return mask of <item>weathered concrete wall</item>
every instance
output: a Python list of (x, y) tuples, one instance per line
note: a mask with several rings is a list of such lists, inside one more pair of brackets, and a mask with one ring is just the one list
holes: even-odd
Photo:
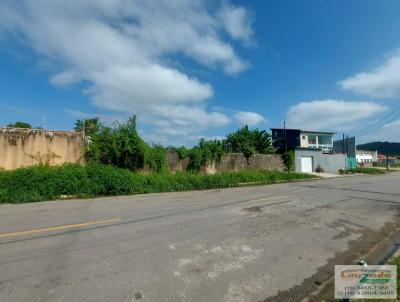
[[(248, 170), (274, 170), (283, 171), (283, 163), (280, 155), (273, 155), (257, 154), (250, 157), (248, 162), (242, 153), (230, 153), (221, 158), (220, 162), (209, 162), (200, 169), (208, 174), (213, 174), (217, 172), (230, 172)], [(179, 171), (186, 171), (189, 164), (189, 158), (181, 160), (177, 152), (173, 151), (167, 151), (167, 161), (170, 171), (174, 172)]]
[(308, 156), (313, 158), (313, 173), (319, 164), (323, 168), (325, 172), (332, 173), (337, 173), (339, 169), (345, 169), (346, 161), (346, 155), (340, 154), (324, 154), (321, 150), (315, 149), (317, 150), (308, 149), (310, 150), (302, 149), (297, 149), (295, 152), (296, 172), (301, 172), (301, 156)]
[(87, 143), (87, 139), (83, 133), (58, 131), (50, 131), (39, 129), (28, 129), (6, 128), (0, 128), (0, 168), (10, 170), (42, 163), (47, 163), (51, 165), (57, 165), (65, 163), (82, 163), (84, 149)]
[(181, 159), (179, 157), (178, 153), (175, 151), (171, 150), (167, 150), (166, 153), (166, 158), (169, 169), (172, 172), (182, 172), (187, 170), (189, 163), (189, 158)]

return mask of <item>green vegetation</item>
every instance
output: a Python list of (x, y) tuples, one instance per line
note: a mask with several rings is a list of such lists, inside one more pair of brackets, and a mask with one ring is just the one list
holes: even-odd
[(400, 257), (398, 257), (390, 261), (389, 262), (390, 265), (396, 265), (397, 267), (397, 274), (398, 278), (397, 285), (397, 301), (399, 301), (400, 299)]
[(199, 143), (191, 149), (187, 149), (184, 147), (175, 148), (170, 146), (166, 149), (175, 150), (179, 155), (180, 159), (190, 157), (189, 169), (196, 171), (207, 162), (212, 161), (218, 162), (221, 158), (223, 156), (228, 153), (243, 153), (247, 160), (253, 155), (257, 153), (262, 154), (271, 154), (275, 151), (272, 145), (270, 134), (264, 130), (255, 129), (251, 130), (246, 126), (239, 129), (235, 132), (228, 134), (224, 140), (217, 140), (207, 141), (203, 139), (199, 141)]
[(177, 152), (180, 159), (184, 159), (188, 157), (190, 154), (190, 152), (186, 147), (182, 146), (177, 148), (172, 147), (166, 148), (168, 149), (175, 150)]
[[(393, 164), (389, 163), (390, 168), (400, 168), (400, 163), (397, 163)], [(377, 167), (378, 165), (378, 167), (382, 167), (386, 168), (386, 163), (378, 163)]]
[(164, 171), (167, 167), (164, 149), (160, 146), (151, 147), (141, 139), (136, 129), (136, 117), (132, 116), (127, 122), (121, 123), (116, 123), (111, 127), (105, 125), (100, 122), (98, 118), (83, 120), (78, 120), (75, 125), (75, 131), (83, 131), (91, 138), (85, 154), (87, 162), (92, 163), (99, 163), (127, 169), (135, 171), (145, 168), (158, 172)]
[(285, 171), (287, 172), (291, 172), (295, 171), (295, 152), (293, 151), (289, 151), (289, 152), (282, 154), (282, 159), (285, 167)]
[(29, 128), (29, 129), (33, 127), (28, 123), (19, 121), (16, 121), (18, 122), (8, 124), (7, 127), (14, 128)]
[(32, 202), (65, 198), (74, 198), (136, 194), (143, 193), (181, 191), (233, 187), (249, 184), (269, 184), (284, 181), (290, 181), (301, 179), (315, 178), (311, 175), (298, 173), (289, 173), (270, 171), (247, 171), (231, 173), (218, 173), (214, 175), (208, 175), (200, 173), (156, 173), (142, 174), (124, 169), (94, 163), (90, 163), (84, 166), (77, 164), (69, 164), (53, 167), (43, 165), (9, 171), (0, 171), (0, 203), (17, 203)]
[(388, 262), (387, 264), (390, 265), (396, 265), (397, 267), (397, 274), (398, 278), (397, 285), (397, 298), (396, 300), (386, 299), (375, 299), (361, 300), (358, 301), (362, 302), (396, 302), (400, 301), (400, 257), (396, 257)]
[(193, 171), (199, 171), (202, 166), (207, 162), (219, 162), (222, 156), (226, 154), (227, 152), (223, 141), (216, 140), (212, 141), (207, 141), (202, 139), (197, 146), (194, 147), (189, 151), (188, 155), (190, 158), (189, 169)]
[(356, 167), (358, 168), (354, 168), (346, 170), (340, 169), (339, 172), (341, 174), (357, 174), (355, 173), (367, 174), (376, 175), (381, 174), (385, 174), (385, 171), (381, 169), (374, 168), (370, 168), (366, 167), (367, 168)]
[(357, 145), (357, 149), (360, 150), (378, 151), (378, 153), (382, 154), (386, 154), (386, 150), (389, 156), (400, 156), (400, 143), (392, 142), (370, 142), (372, 143), (360, 144), (362, 145)]
[(99, 117), (95, 117), (93, 118), (82, 120), (78, 119), (76, 122), (74, 127), (75, 131), (84, 132), (85, 132), (85, 134), (89, 136), (94, 135), (99, 132), (102, 126), (100, 122), (100, 118)]
[(227, 135), (225, 142), (224, 141), (227, 152), (239, 153), (243, 153), (246, 158), (248, 159), (253, 155), (257, 153), (262, 154), (270, 154), (275, 152), (274, 148), (272, 147), (271, 136), (269, 133), (264, 130), (254, 129), (255, 130), (250, 130), (247, 125), (233, 133)]
[[(151, 147), (145, 143), (136, 130), (136, 117), (132, 116), (126, 123), (116, 123), (112, 126), (105, 126), (97, 117), (83, 120), (77, 120), (74, 129), (77, 131), (82, 131), (91, 138), (85, 154), (87, 162), (104, 164), (136, 171), (147, 168), (153, 171), (160, 172), (166, 170), (166, 158), (163, 146), (155, 146)], [(229, 152), (239, 153), (243, 153), (247, 159), (252, 155), (256, 153), (266, 154), (269, 153), (274, 153), (270, 134), (263, 130), (256, 129), (251, 130), (246, 126), (233, 133), (227, 135), (226, 140), (218, 140), (208, 141), (201, 139), (197, 145), (190, 149), (183, 147), (176, 148), (172, 147), (167, 148), (178, 152), (180, 159), (190, 157), (189, 169), (193, 171), (198, 171), (207, 162), (213, 161), (218, 162), (222, 156)]]

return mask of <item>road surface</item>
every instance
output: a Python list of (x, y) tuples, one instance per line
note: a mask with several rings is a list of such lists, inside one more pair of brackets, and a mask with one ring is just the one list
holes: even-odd
[(273, 185), (190, 192), (168, 193), (81, 200), (58, 201), (28, 204), (0, 206), (0, 301), (208, 301), (321, 301), (322, 297), (332, 298), (331, 284), (334, 264), (351, 264), (362, 258), (376, 264), (399, 243), (400, 172), (381, 176), (361, 176)]

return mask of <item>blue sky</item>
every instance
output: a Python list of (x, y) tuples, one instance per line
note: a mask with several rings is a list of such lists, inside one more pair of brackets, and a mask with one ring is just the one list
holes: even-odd
[(395, 0), (377, 1), (360, 0), (232, 1), (183, 0), (179, 1), (110, 0), (94, 1), (26, 1), (4, 0), (0, 5), (0, 126), (18, 120), (28, 121), (35, 126), (42, 126), (44, 115), (48, 129), (71, 129), (76, 119), (98, 115), (107, 122), (124, 119), (132, 113), (137, 114), (139, 130), (148, 141), (166, 144), (193, 144), (201, 137), (211, 138), (220, 137), (244, 124), (262, 128), (279, 127), (285, 119), (290, 127), (298, 127), (308, 130), (328, 130), (360, 135), (357, 141), (382, 140), (400, 141), (400, 119), (394, 111), (400, 104), (400, 2)]

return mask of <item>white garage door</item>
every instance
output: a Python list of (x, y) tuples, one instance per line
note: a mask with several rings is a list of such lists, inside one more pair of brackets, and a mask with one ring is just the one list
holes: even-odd
[(303, 157), (302, 155), (301, 160), (301, 172), (307, 173), (312, 172), (313, 172), (313, 158), (311, 157), (305, 156)]

